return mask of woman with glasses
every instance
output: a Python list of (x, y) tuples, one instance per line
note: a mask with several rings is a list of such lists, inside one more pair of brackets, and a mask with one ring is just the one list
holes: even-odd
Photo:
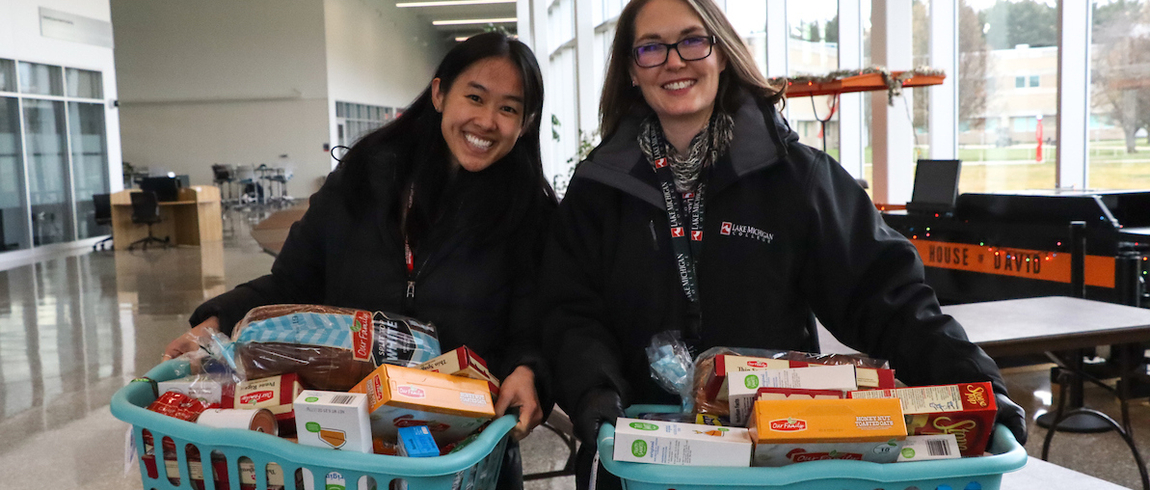
[[(535, 55), (523, 43), (495, 32), (477, 35), (455, 46), (444, 58), (428, 86), (400, 117), (356, 142), (312, 199), (305, 215), (293, 226), (269, 273), (202, 304), (191, 316), (192, 330), (169, 344), (164, 357), (174, 357), (197, 347), (194, 339), (210, 327), (228, 334), (251, 308), (272, 304), (318, 304), (397, 313), (434, 323), (444, 352), (465, 345), (485, 359), (492, 372), (503, 380), (495, 407), (498, 415), (518, 406), (519, 424), (511, 431), (516, 440), (526, 436), (550, 411), (547, 366), (539, 352), (531, 302), (543, 231), (557, 203), (543, 175), (538, 141), (544, 90)], [(517, 446), (510, 445), (498, 488), (522, 487), (522, 477)]]
[[(603, 142), (579, 166), (555, 218), (544, 254), (540, 296), (545, 348), (551, 353), (558, 402), (572, 417), (576, 433), (583, 443), (577, 482), (584, 489), (591, 480), (592, 450), (599, 425), (620, 415), (625, 406), (648, 403), (677, 404), (678, 399), (655, 384), (644, 348), (661, 332), (677, 331), (695, 353), (717, 346), (816, 351), (815, 316), (845, 345), (889, 361), (900, 379), (910, 385), (992, 381), (998, 396), (1001, 418), (1020, 440), (1026, 439), (1023, 411), (1009, 400), (997, 365), (979, 348), (968, 341), (961, 326), (942, 312), (932, 290), (924, 283), (922, 264), (913, 245), (886, 225), (865, 192), (848, 173), (824, 153), (801, 144), (775, 109), (783, 95), (760, 74), (747, 47), (712, 0), (633, 0), (620, 13), (600, 103)], [(599, 476), (598, 489), (612, 485)]]

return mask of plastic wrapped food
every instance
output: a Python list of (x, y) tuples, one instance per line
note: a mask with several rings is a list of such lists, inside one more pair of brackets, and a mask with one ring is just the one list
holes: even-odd
[(383, 363), (412, 367), (441, 354), (435, 327), (431, 324), (407, 317), (386, 313), (316, 305), (273, 305), (251, 309), (233, 332), (237, 362), (243, 367), (249, 380), (287, 373), (297, 373), (305, 386), (318, 390), (346, 391)]

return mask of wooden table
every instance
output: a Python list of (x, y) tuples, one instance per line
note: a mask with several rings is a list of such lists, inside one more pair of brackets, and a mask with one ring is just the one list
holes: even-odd
[[(173, 244), (198, 246), (203, 243), (222, 241), (222, 219), (219, 188), (212, 186), (192, 186), (180, 189), (176, 201), (159, 202), (161, 221), (152, 226), (153, 235), (158, 238), (170, 237)], [(114, 243), (118, 244), (118, 249), (125, 250), (130, 243), (147, 236), (148, 231), (146, 224), (136, 224), (132, 222), (131, 193), (141, 191), (134, 189), (113, 193), (111, 197)]]

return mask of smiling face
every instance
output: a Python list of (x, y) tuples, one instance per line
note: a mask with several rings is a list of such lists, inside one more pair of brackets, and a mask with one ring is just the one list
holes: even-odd
[(477, 172), (485, 169), (511, 151), (523, 131), (524, 94), (522, 80), (517, 68), (508, 58), (485, 58), (474, 63), (461, 73), (446, 92), (441, 90), (441, 81), (437, 78), (432, 80), (432, 100), (436, 110), (442, 113), (441, 130), (451, 154), (452, 163), (472, 172)]
[[(710, 56), (697, 61), (683, 61), (675, 49), (669, 50), (666, 63), (656, 67), (642, 68), (632, 62), (630, 66), (631, 75), (641, 91), (647, 104), (654, 110), (665, 130), (675, 128), (699, 130), (707, 121), (715, 104), (720, 74), (726, 67), (726, 58), (716, 44)], [(687, 4), (679, 0), (652, 0), (640, 9), (635, 19), (635, 38), (631, 47), (637, 47), (654, 42), (671, 44), (687, 38), (712, 35), (705, 28), (702, 20)]]

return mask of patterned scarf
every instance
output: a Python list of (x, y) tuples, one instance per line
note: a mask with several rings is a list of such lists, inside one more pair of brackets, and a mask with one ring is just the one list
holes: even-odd
[(692, 138), (685, 153), (679, 153), (666, 139), (658, 119), (655, 115), (648, 116), (642, 123), (637, 140), (643, 153), (648, 160), (652, 159), (654, 145), (663, 145), (673, 174), (676, 187), (679, 192), (689, 192), (696, 189), (702, 169), (714, 163), (728, 150), (733, 134), (733, 121), (732, 117), (716, 109), (705, 127)]

